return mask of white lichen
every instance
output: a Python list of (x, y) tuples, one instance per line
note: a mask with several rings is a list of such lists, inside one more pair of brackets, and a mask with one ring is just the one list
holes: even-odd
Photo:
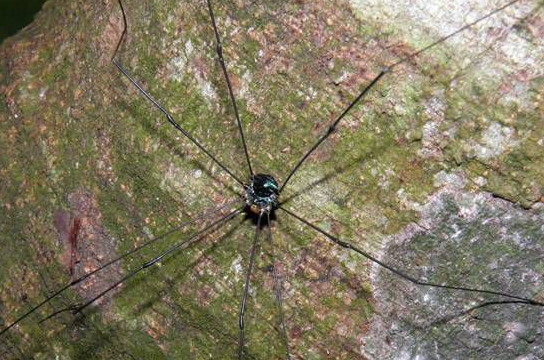
[[(516, 27), (520, 25), (518, 20), (529, 18), (534, 10), (534, 3), (520, 1), (492, 16), (450, 38), (438, 47), (442, 52), (447, 51), (447, 61), (453, 61), (465, 68), (477, 65), (478, 83), (511, 84), (511, 74), (526, 74), (518, 82), (523, 83), (542, 75), (544, 71), (542, 64), (544, 60), (544, 42), (527, 40)], [(502, 6), (506, 3), (498, 0), (453, 0), (447, 1), (439, 0), (429, 1), (395, 0), (350, 0), (351, 5), (362, 20), (393, 31), (392, 37), (401, 37), (397, 41), (409, 44), (415, 49), (422, 48), (431, 43), (452, 33)], [(530, 104), (530, 92), (520, 93), (518, 88), (511, 86), (502, 89), (504, 95), (497, 99), (502, 103), (515, 102), (525, 107)], [(508, 96), (512, 90), (522, 96)]]
[(500, 125), (502, 124), (494, 122), (483, 132), (479, 143), (473, 145), (472, 152), (479, 160), (486, 160), (499, 156), (509, 149), (518, 145), (518, 142), (515, 137), (515, 130), (509, 127)]

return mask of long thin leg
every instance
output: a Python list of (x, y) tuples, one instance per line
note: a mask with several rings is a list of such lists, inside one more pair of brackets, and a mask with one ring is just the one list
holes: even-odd
[(495, 9), (472, 22), (469, 23), (441, 38), (420, 49), (401, 59), (390, 65), (389, 68), (391, 70), (395, 67), (411, 59), (416, 57), (422, 53), (432, 48), (441, 43), (446, 41), (452, 37), (472, 27), (480, 22), (513, 5), (521, 0), (513, 0), (500, 7)]
[(222, 46), (220, 36), (218, 31), (214, 14), (211, 3), (211, 0), (207, 0), (208, 9), (215, 35), (216, 41), (216, 50), (218, 57), (226, 82), (231, 101), (234, 111), (245, 154), (246, 159), (248, 166), (249, 171), (251, 176), (253, 176), (253, 172), (243, 131), (242, 124), (240, 119), (237, 105), (235, 97), (232, 88), (225, 61), (223, 57)]
[(245, 281), (244, 288), (239, 315), (239, 335), (238, 358), (240, 360), (243, 358), (244, 352), (244, 346), (245, 328), (244, 315), (245, 317), (247, 299), (249, 292), (250, 280), (254, 263), (258, 238), (261, 230), (260, 228), (261, 226), (262, 212), (259, 216), (252, 245), (250, 255), (250, 260), (247, 272)]
[(197, 232), (187, 239), (173, 245), (155, 257), (148, 261), (147, 261), (104, 290), (94, 297), (81, 305), (74, 308), (73, 305), (65, 309), (59, 310), (46, 317), (46, 319), (50, 318), (59, 313), (70, 310), (75, 314), (79, 313), (96, 301), (121, 284), (125, 282), (139, 273), (144, 270), (147, 269), (156, 264), (164, 258), (179, 250), (186, 245), (190, 245), (211, 229), (217, 226), (221, 227), (238, 214), (244, 209), (245, 205), (228, 214), (215, 221), (201, 230)]
[(441, 38), (390, 65), (383, 68), (379, 74), (363, 90), (352, 102), (336, 120), (331, 124), (327, 130), (318, 140), (313, 146), (299, 161), (287, 176), (280, 189), (280, 193), (291, 178), (297, 171), (303, 163), (317, 148), (324, 141), (335, 131), (337, 125), (342, 119), (364, 96), (376, 83), (383, 75), (393, 70), (393, 68), (417, 56), (433, 47), (470, 28), (482, 21), (511, 6), (520, 1), (521, 0), (514, 0), (496, 9), (472, 22)]
[(194, 219), (192, 219), (170, 230), (147, 241), (118, 257), (107, 262), (98, 268), (83, 275), (67, 284), (49, 296), (33, 307), (6, 327), (0, 331), (0, 336), (11, 328), (19, 323), (39, 309), (48, 303), (53, 299), (68, 289), (84, 281), (95, 274), (142, 249), (151, 245), (158, 241), (163, 239), (177, 231), (197, 221), (208, 218), (212, 215), (230, 206), (234, 203), (229, 201), (229, 203), (218, 208), (207, 211), (202, 215)]
[(395, 268), (381, 261), (350, 243), (344, 241), (330, 234), (324, 230), (304, 219), (282, 206), (278, 207), (291, 216), (318, 232), (322, 234), (330, 240), (342, 247), (356, 252), (368, 259), (398, 276), (416, 285), (432, 287), (446, 289), (477, 293), (488, 294), (505, 297), (512, 299), (519, 300), (524, 304), (538, 306), (544, 306), (544, 303), (534, 300), (518, 296), (496, 291), (490, 290), (472, 288), (460, 286), (443, 285), (441, 284), (423, 281), (406, 274)]
[(277, 301), (279, 314), (283, 337), (285, 345), (286, 351), (286, 359), (290, 360), (291, 358), (288, 337), (283, 308), (282, 299), (282, 289), (281, 285), (275, 264), (275, 259), (274, 252), (272, 231), (270, 225), (270, 215), (267, 211), (268, 234), (268, 238), (269, 242), (272, 261), (272, 270), (274, 282), (274, 286), (276, 301)]
[(365, 87), (362, 91), (341, 114), (328, 128), (325, 133), (321, 136), (308, 152), (303, 156), (291, 171), (286, 178), (280, 188), (279, 192), (281, 193), (283, 189), (291, 178), (297, 171), (304, 162), (319, 146), (322, 143), (335, 131), (338, 124), (347, 114), (368, 92), (389, 70), (388, 68), (383, 68), (379, 74)]
[(127, 24), (127, 20), (125, 11), (121, 0), (117, 0), (120, 7), (122, 15), (123, 25), (123, 29), (120, 37), (113, 54), (111, 60), (113, 62), (115, 58), (126, 35), (128, 27)]
[(117, 52), (123, 39), (126, 35), (127, 29), (127, 24), (125, 12), (121, 0), (118, 0), (123, 16), (124, 28), (122, 34), (111, 61), (117, 68), (140, 92), (143, 95), (163, 114), (172, 126), (179, 131), (222, 169), (241, 185), (244, 186), (244, 183), (229, 169), (212, 154), (195, 138), (178, 123), (173, 118), (166, 109), (147, 92), (124, 68), (115, 58)]
[(432, 323), (428, 324), (432, 326), (445, 323), (460, 317), (468, 314), (474, 311), (485, 307), (499, 305), (516, 304), (527, 305), (527, 302), (522, 300), (504, 300), (502, 301), (490, 301), (479, 304), (471, 307), (459, 313), (452, 315), (447, 316), (432, 322)]

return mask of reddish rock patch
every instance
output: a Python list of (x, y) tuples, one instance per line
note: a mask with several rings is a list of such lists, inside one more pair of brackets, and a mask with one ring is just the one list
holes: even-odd
[[(115, 241), (104, 228), (101, 222), (101, 215), (96, 200), (91, 193), (83, 189), (79, 189), (68, 196), (69, 211), (59, 210), (54, 217), (54, 225), (59, 235), (59, 239), (64, 249), (62, 256), (63, 263), (72, 280), (77, 279), (93, 271), (116, 257), (116, 248)], [(89, 300), (111, 285), (121, 277), (120, 264), (115, 263), (95, 274), (76, 286), (76, 290), (84, 300)], [(113, 292), (96, 301), (96, 305), (106, 305)]]

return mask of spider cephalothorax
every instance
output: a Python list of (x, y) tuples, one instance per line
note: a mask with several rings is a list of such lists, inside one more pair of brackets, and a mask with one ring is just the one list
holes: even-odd
[(279, 187), (277, 181), (271, 175), (263, 174), (256, 174), (251, 177), (249, 184), (244, 187), (246, 191), (245, 196), (246, 203), (250, 211), (257, 214), (264, 212), (270, 212), (278, 205)]

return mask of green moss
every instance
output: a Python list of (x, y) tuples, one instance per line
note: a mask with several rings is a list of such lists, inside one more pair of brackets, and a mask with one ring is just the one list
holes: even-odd
[[(1, 72), (4, 87), (13, 79), (21, 80), (16, 90), (0, 103), (0, 113), (10, 120), (0, 123), (0, 161), (6, 181), (0, 190), (6, 220), (0, 223), (2, 238), (9, 238), (1, 271), (3, 318), (12, 318), (68, 280), (52, 216), (59, 209), (70, 210), (66, 198), (79, 188), (89, 190), (99, 206), (102, 228), (116, 247), (116, 256), (234, 194), (216, 180), (233, 183), (178, 132), (107, 61), (115, 43), (117, 4), (102, 9), (88, 3), (60, 3), (47, 7), (41, 27), (44, 41), (21, 45), (20, 54), (38, 54), (29, 62)], [(531, 184), (541, 178), (540, 133), (537, 114), (511, 107), (493, 106), (487, 95), (494, 84), (471, 81), (448, 92), (453, 80), (448, 57), (438, 56), (409, 81), (393, 74), (384, 79), (341, 124), (338, 130), (301, 169), (283, 196), (298, 195), (287, 204), (324, 228), (367, 249), (377, 249), (385, 237), (417, 219), (417, 209), (435, 189), (432, 174), (461, 166), (472, 180), (482, 176), (488, 181), (484, 189), (528, 206), (539, 199)], [(227, 61), (237, 95), (245, 73), (252, 75), (246, 93), (237, 100), (255, 169), (273, 174), (280, 180), (371, 77), (373, 61), (364, 75), (335, 26), (324, 25), (328, 41), (319, 48), (314, 25), (330, 16), (345, 35), (379, 42), (400, 31), (380, 28), (378, 23), (353, 21), (348, 5), (323, 4), (319, 12), (310, 3), (285, 4), (286, 17), (277, 16), (280, 5), (245, 6), (217, 4)], [(184, 251), (122, 287), (110, 309), (94, 309), (82, 326), (86, 331), (73, 330), (69, 314), (39, 327), (31, 319), (9, 337), (25, 353), (35, 353), (37, 358), (64, 356), (74, 358), (125, 358), (221, 358), (236, 353), (238, 307), (253, 228), (245, 222), (222, 239), (210, 237), (190, 250)], [(245, 181), (247, 174), (229, 98), (216, 57), (206, 12), (189, 4), (151, 3), (128, 4), (129, 38), (119, 57), (125, 66), (178, 121)], [(306, 358), (325, 358), (327, 353), (346, 358), (359, 352), (355, 332), (374, 312), (368, 283), (352, 289), (345, 279), (365, 273), (365, 263), (358, 256), (334, 257), (312, 231), (299, 232), (299, 224), (283, 216), (274, 228), (278, 246), (276, 256), (287, 272), (286, 308), (293, 345)], [(253, 281), (255, 295), (248, 314), (248, 350), (254, 358), (280, 357), (284, 347), (277, 329), (277, 309), (270, 286), (269, 261), (263, 256), (259, 261)], [(512, 113), (518, 115), (515, 131), (527, 133), (517, 150), (500, 156), (500, 167), (473, 159), (464, 145), (481, 134), (486, 125), (475, 113), (508, 126)], [(441, 131), (456, 125), (456, 137), (441, 145), (445, 157), (423, 161), (418, 154), (425, 140), (423, 125), (431, 120), (425, 104), (439, 91), (445, 92), (445, 119)], [(190, 235), (198, 226), (191, 226), (121, 264), (124, 274), (164, 248)], [(326, 257), (341, 269), (342, 275), (325, 281), (333, 292), (319, 295), (308, 269), (323, 277), (332, 265), (310, 263), (307, 258)], [(174, 56), (182, 56), (185, 42), (190, 40), (194, 49), (179, 77), (173, 78), (169, 65)], [(303, 35), (292, 43), (294, 19), (300, 11), (320, 17), (304, 24)], [(39, 315), (66, 303), (82, 301), (72, 290)], [(417, 245), (431, 253), (441, 239), (423, 236)], [(349, 317), (357, 324), (346, 323), (348, 336), (328, 335)], [(31, 259), (26, 275), (33, 283), (21, 282), (20, 259)], [(462, 273), (471, 263), (460, 255), (452, 260)], [(277, 44), (272, 57), (260, 61), (259, 52)], [(352, 291), (358, 294), (348, 306), (341, 297)], [(209, 85), (217, 97), (205, 96), (201, 81)], [(262, 34), (272, 22), (275, 41)], [(353, 77), (336, 84), (345, 71)], [(477, 261), (491, 254), (484, 252), (473, 255)], [(14, 120), (12, 112), (18, 112), (22, 120)], [(248, 36), (250, 25), (258, 36)], [(323, 320), (313, 312), (318, 305)], [(47, 88), (46, 97), (40, 98), (41, 89)], [(20, 308), (21, 297), (30, 299)], [(58, 22), (54, 32), (45, 31)], [(232, 270), (238, 262), (243, 271)], [(53, 253), (44, 259), (43, 251)], [(41, 272), (46, 284), (39, 282)]]

